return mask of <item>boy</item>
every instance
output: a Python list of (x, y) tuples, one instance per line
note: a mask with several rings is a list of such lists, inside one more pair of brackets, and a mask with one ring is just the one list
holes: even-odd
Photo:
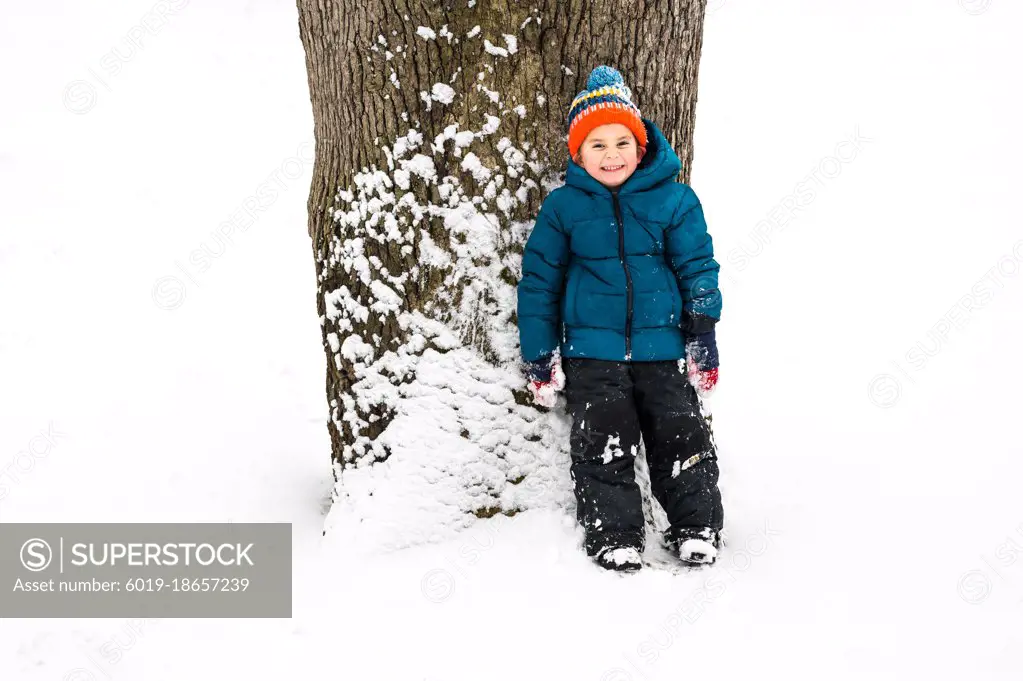
[(708, 396), (716, 384), (718, 367), (715, 331), (721, 308), (717, 264), (699, 201), (689, 186), (675, 181), (682, 164), (657, 126), (642, 118), (619, 71), (600, 65), (589, 76), (586, 89), (574, 99), (568, 116), (570, 161), (565, 183), (546, 197), (524, 251), (517, 306), (521, 349), (535, 402), (551, 408), (564, 387), (573, 423), (570, 442), (578, 519), (584, 529), (586, 553), (607, 570), (640, 570), (645, 537), (641, 497), (633, 469), (641, 437), (645, 444), (653, 491), (671, 523), (664, 540), (688, 564), (712, 564), (717, 556), (723, 519), (716, 451), (707, 422), (701, 415), (697, 395)]

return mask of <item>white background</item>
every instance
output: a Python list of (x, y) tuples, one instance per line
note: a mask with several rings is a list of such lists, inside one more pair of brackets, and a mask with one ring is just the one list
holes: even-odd
[[(295, 611), (292, 620), (2, 620), (0, 678), (37, 680), (366, 678), (451, 680), (484, 678), (675, 679), (696, 675), (801, 679), (1018, 679), (1023, 643), (1023, 519), (1020, 414), (1023, 236), (1016, 198), (1023, 177), (1018, 33), (1023, 7), (1008, 0), (710, 1), (700, 75), (693, 185), (703, 202), (722, 271), (721, 382), (712, 403), (731, 541), (716, 571), (682, 576), (650, 571), (624, 578), (598, 572), (581, 554), (575, 529), (558, 510), (530, 512), (512, 523), (482, 522), (458, 539), (379, 556), (349, 557), (344, 531), (321, 538), (331, 486), (321, 343), (305, 211), (312, 123), (296, 8), (287, 1), (178, 2), (162, 27), (133, 49), (127, 38), (154, 5), (129, 0), (103, 3), (6, 3), (0, 23), (0, 413), (0, 521), (281, 521), (295, 523)], [(249, 228), (218, 244), (215, 231), (268, 181), (279, 189), (275, 201)], [(777, 208), (809, 181), (817, 191), (782, 229)], [(220, 254), (197, 267), (189, 256), (205, 246)], [(120, 49), (115, 75), (105, 56)]]

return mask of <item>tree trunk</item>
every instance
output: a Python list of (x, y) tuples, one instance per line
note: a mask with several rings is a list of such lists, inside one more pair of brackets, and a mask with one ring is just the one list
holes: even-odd
[(315, 126), (316, 158), (308, 209), (317, 283), (317, 304), (327, 362), (326, 390), (335, 477), (346, 467), (387, 459), (391, 451), (378, 443), (416, 372), (416, 359), (426, 351), (471, 346), (494, 366), (509, 366), (518, 359), (515, 299), (522, 247), (544, 195), (562, 181), (566, 160), (566, 110), (593, 67), (605, 63), (621, 70), (644, 116), (656, 121), (683, 161), (682, 180), (688, 182), (705, 0), (581, 0), (522, 3), (509, 1), (297, 0)]

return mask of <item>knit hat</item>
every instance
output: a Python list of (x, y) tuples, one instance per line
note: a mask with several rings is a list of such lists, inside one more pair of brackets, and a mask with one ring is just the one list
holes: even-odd
[(638, 107), (633, 103), (631, 90), (625, 85), (623, 77), (618, 70), (602, 64), (592, 70), (587, 80), (586, 89), (580, 92), (573, 101), (568, 115), (569, 133), (568, 144), (570, 155), (574, 158), (577, 154), (581, 145), (590, 132), (601, 125), (619, 123), (625, 125), (635, 136), (640, 147), (647, 147), (647, 133)]

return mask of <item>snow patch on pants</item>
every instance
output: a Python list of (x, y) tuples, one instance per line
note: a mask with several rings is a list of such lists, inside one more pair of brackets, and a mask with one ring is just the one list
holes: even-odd
[(620, 445), (620, 436), (609, 436), (609, 437), (602, 455), (602, 460), (604, 464), (608, 464), (615, 458), (622, 456), (624, 453)]
[[(606, 465), (616, 458), (624, 456), (625, 452), (620, 445), (620, 436), (609, 436), (608, 441), (602, 454), (602, 462)], [(638, 455), (638, 446), (634, 444), (630, 449), (631, 456), (634, 458)]]

